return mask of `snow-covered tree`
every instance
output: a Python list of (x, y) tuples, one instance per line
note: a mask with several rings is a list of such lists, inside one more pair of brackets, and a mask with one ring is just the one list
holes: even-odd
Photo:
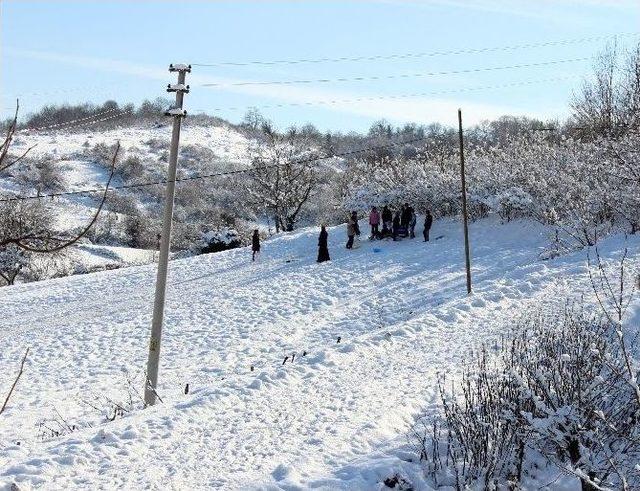
[(309, 199), (317, 184), (317, 174), (314, 162), (304, 162), (315, 155), (315, 151), (311, 149), (307, 138), (300, 137), (295, 129), (281, 135), (270, 124), (262, 124), (262, 138), (249, 148), (252, 171), (249, 175), (246, 191), (250, 201), (256, 211), (264, 210), (275, 222), (276, 231), (289, 231), (293, 230), (303, 208)]

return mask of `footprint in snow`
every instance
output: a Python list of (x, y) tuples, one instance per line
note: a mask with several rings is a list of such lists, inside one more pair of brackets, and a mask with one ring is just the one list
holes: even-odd
[(282, 481), (288, 478), (292, 472), (292, 467), (284, 464), (279, 464), (271, 474), (273, 478), (277, 481)]
[(472, 302), (472, 306), (477, 307), (482, 307), (486, 306), (486, 302), (481, 298), (475, 298)]

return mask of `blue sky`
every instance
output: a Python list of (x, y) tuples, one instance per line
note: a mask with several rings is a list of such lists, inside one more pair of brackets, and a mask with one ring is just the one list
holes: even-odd
[[(284, 105), (260, 110), (281, 127), (310, 122), (322, 129), (365, 130), (374, 120), (455, 123), (457, 107), (461, 107), (467, 124), (507, 114), (553, 118), (566, 116), (570, 96), (590, 70), (592, 60), (564, 62), (593, 56), (618, 33), (617, 44), (637, 43), (640, 30), (640, 2), (636, 0), (535, 0), (527, 1), (467, 0), (291, 1), (287, 2), (203, 1), (51, 1), (1, 0), (0, 72), (2, 117), (8, 116), (18, 95), (25, 113), (49, 103), (114, 100), (131, 103), (166, 95), (164, 87), (175, 78), (166, 71), (170, 62), (214, 63), (413, 54), (570, 41), (566, 44), (455, 54), (338, 62), (237, 66), (195, 67), (188, 79), (192, 89), (184, 104), (189, 112), (205, 111), (238, 122), (249, 107)], [(328, 79), (332, 82), (283, 85), (228, 85), (248, 82), (300, 80)], [(460, 73), (450, 72), (562, 61), (556, 64)], [(338, 82), (333, 79), (363, 77), (369, 80)], [(310, 102), (349, 101), (326, 105), (304, 105)], [(390, 98), (424, 93), (419, 97)]]

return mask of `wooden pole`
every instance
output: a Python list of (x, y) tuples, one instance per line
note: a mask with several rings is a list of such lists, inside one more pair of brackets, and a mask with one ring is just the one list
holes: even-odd
[(460, 153), (461, 175), (462, 198), (464, 235), (466, 269), (467, 293), (471, 294), (472, 290), (471, 275), (471, 265), (469, 239), (468, 226), (467, 195), (466, 194), (465, 166), (464, 155), (464, 147), (462, 123), (462, 116), (461, 109), (458, 110), (459, 132), (459, 145)]

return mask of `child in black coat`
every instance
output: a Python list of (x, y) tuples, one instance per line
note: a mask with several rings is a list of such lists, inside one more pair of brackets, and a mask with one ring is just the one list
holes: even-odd
[(331, 260), (330, 259), (328, 248), (328, 233), (326, 230), (326, 226), (322, 224), (321, 230), (318, 241), (318, 248), (319, 246), (317, 262), (319, 263)]
[(429, 235), (433, 220), (433, 217), (429, 209), (426, 212), (424, 226), (423, 234), (425, 242), (429, 241)]
[(258, 229), (255, 229), (252, 238), (252, 261), (256, 261), (256, 254), (260, 254), (260, 238)]

